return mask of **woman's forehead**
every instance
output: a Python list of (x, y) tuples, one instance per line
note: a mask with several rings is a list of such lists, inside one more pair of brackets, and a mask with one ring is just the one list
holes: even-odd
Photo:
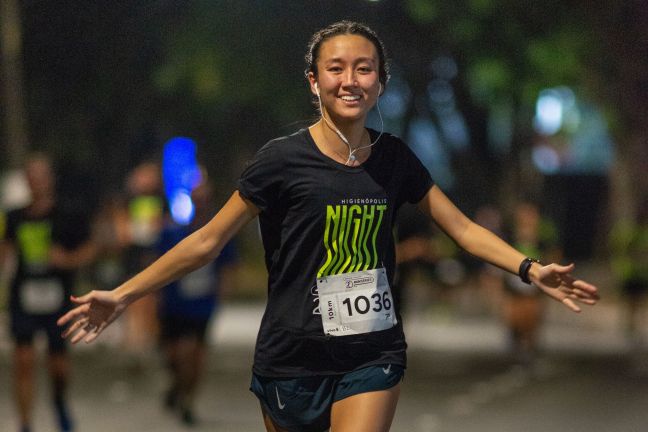
[(363, 36), (354, 34), (344, 34), (332, 37), (324, 41), (320, 47), (319, 58), (320, 61), (326, 61), (343, 60), (359, 58), (365, 58), (377, 61), (378, 59), (376, 48), (372, 42)]

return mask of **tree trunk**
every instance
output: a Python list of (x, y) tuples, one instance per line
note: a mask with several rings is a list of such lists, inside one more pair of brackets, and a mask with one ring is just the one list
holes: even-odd
[(5, 136), (3, 140), (6, 144), (5, 149), (8, 168), (16, 168), (22, 165), (28, 144), (23, 94), (22, 77), (22, 36), (18, 2), (14, 0), (0, 0), (0, 51), (1, 55), (0, 70), (0, 75), (3, 86), (2, 92), (4, 102), (5, 130)]

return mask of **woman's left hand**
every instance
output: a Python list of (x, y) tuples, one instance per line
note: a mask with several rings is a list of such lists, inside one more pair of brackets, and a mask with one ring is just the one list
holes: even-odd
[(580, 307), (575, 303), (578, 302), (589, 305), (594, 305), (599, 299), (598, 291), (597, 287), (582, 280), (575, 279), (571, 273), (576, 265), (572, 264), (564, 266), (553, 263), (548, 265), (540, 267), (536, 272), (530, 272), (529, 277), (532, 282), (547, 295), (569, 307), (572, 311), (577, 312), (581, 311)]

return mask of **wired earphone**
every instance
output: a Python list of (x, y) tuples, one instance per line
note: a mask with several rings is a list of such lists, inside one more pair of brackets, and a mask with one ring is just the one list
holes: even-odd
[[(314, 86), (318, 100), (319, 107), (322, 118), (328, 125), (349, 148), (349, 155), (345, 165), (349, 165), (349, 163), (355, 161), (356, 159), (355, 153), (359, 150), (371, 147), (377, 143), (382, 135), (384, 130), (384, 123), (382, 117), (378, 99), (376, 103), (381, 125), (381, 130), (376, 140), (365, 146), (362, 146), (352, 149), (350, 144), (347, 139), (335, 125), (324, 116), (318, 83), (315, 81)], [(379, 97), (382, 90), (382, 83), (379, 83)]]

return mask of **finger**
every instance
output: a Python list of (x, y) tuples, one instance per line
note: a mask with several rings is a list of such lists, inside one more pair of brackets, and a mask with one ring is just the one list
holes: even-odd
[(83, 328), (76, 333), (70, 341), (72, 344), (76, 344), (77, 343), (85, 337), (88, 333), (88, 331)]
[(573, 289), (573, 293), (578, 296), (579, 299), (584, 299), (595, 300), (593, 301), (599, 300), (599, 298), (598, 293), (585, 291), (578, 288), (574, 288), (576, 289)]
[(101, 333), (101, 329), (100, 331), (99, 328), (96, 327), (95, 329), (88, 334), (84, 340), (85, 343), (90, 343), (94, 341), (99, 335)]
[(573, 285), (581, 290), (586, 291), (590, 293), (595, 294), (598, 296), (598, 289), (597, 287), (582, 280), (577, 280), (573, 282)]
[(597, 300), (591, 299), (578, 298), (577, 301), (584, 304), (591, 305), (595, 305), (597, 302)]
[(582, 311), (581, 310), (573, 301), (573, 300), (568, 297), (564, 297), (566, 298), (562, 299), (562, 303), (573, 311), (578, 313)]
[(570, 264), (565, 266), (557, 264), (554, 264), (553, 267), (556, 272), (562, 274), (567, 274), (571, 273), (574, 269), (576, 264), (572, 263)]
[(104, 321), (98, 326), (96, 330), (97, 336), (101, 333), (102, 333), (105, 328), (112, 322), (112, 319), (108, 319), (110, 320)]
[(82, 318), (75, 322), (62, 333), (62, 338), (67, 338), (68, 336), (84, 326), (88, 323), (88, 318)]
[(57, 320), (57, 325), (62, 326), (79, 316), (87, 313), (89, 308), (89, 304), (84, 304), (86, 305), (79, 306), (67, 312), (67, 313)]
[(79, 297), (75, 296), (71, 296), (70, 298), (74, 303), (81, 304), (89, 303), (95, 296), (94, 291), (90, 291), (90, 292), (84, 295)]
[(581, 312), (581, 309), (575, 304), (573, 300), (568, 297), (567, 297), (562, 300), (562, 303), (574, 312), (579, 313)]
[(592, 305), (596, 304), (597, 300), (595, 299), (590, 298), (586, 296), (579, 296), (578, 294), (574, 293), (570, 293), (566, 296), (573, 300), (577, 301), (584, 304)]

